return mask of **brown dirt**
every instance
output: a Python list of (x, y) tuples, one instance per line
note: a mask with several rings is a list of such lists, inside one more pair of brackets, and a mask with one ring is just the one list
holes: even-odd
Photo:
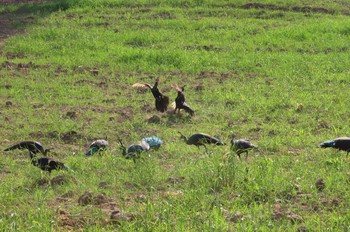
[(302, 12), (307, 13), (311, 12), (315, 13), (332, 14), (335, 12), (332, 10), (327, 9), (319, 7), (301, 6), (297, 6), (289, 7), (279, 6), (271, 4), (253, 3), (249, 3), (241, 6), (244, 9), (249, 9), (254, 8), (259, 9), (278, 10), (287, 11)]

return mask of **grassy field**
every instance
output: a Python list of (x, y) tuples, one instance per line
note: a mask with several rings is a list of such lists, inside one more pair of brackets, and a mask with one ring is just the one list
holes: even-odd
[[(330, 1), (326, 0), (260, 1), (195, 0), (189, 1), (137, 0), (70, 0), (0, 6), (1, 22), (6, 22), (6, 28), (0, 30), (12, 35), (1, 41), (0, 68), (0, 137), (2, 150), (21, 140), (36, 140), (53, 149), (51, 156), (65, 163), (76, 172), (55, 171), (50, 175), (31, 165), (26, 151), (0, 152), (0, 231), (7, 231), (217, 231), (350, 231), (350, 161), (345, 152), (317, 148), (318, 144), (326, 140), (349, 135), (350, 5), (346, 0)], [(186, 86), (184, 94), (188, 103), (195, 111), (195, 117), (186, 114), (160, 113), (155, 110), (153, 95), (148, 91), (139, 91), (131, 87), (136, 82), (153, 84), (157, 76), (161, 79), (159, 89), (173, 101), (177, 93), (170, 87), (174, 83)], [(125, 144), (132, 144), (144, 137), (156, 135), (163, 139), (164, 145), (158, 150), (147, 152), (136, 164), (121, 155), (117, 138), (121, 137)], [(227, 146), (208, 146), (208, 154), (204, 149), (186, 145), (179, 137), (178, 130), (186, 135), (201, 132), (218, 136)], [(259, 147), (250, 153), (247, 160), (240, 160), (229, 150), (232, 133), (238, 138), (248, 139)], [(92, 141), (107, 136), (110, 144), (108, 150), (101, 156), (85, 157), (84, 152)], [(325, 182), (324, 189), (318, 189), (315, 183), (321, 179)]]

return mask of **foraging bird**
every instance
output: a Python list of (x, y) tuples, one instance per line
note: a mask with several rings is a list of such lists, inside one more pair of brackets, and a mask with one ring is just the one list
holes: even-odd
[(142, 139), (142, 141), (145, 141), (148, 145), (149, 143), (150, 149), (153, 148), (158, 149), (163, 143), (163, 141), (159, 138), (155, 136), (151, 136), (153, 137), (147, 137)]
[(189, 145), (196, 145), (197, 147), (202, 146), (204, 146), (207, 152), (207, 147), (204, 145), (206, 144), (224, 145), (224, 144), (221, 140), (217, 138), (204, 133), (197, 133), (192, 135), (188, 138), (185, 136), (180, 132), (177, 132), (181, 134), (180, 139), (182, 139)]
[(108, 145), (108, 141), (104, 139), (101, 139), (93, 141), (89, 147), (89, 149), (90, 150), (86, 151), (85, 155), (87, 156), (91, 156), (97, 152), (99, 152), (105, 150), (105, 149)]
[(8, 151), (18, 149), (28, 149), (28, 151), (34, 155), (38, 154), (36, 153), (41, 153), (45, 156), (50, 151), (49, 147), (48, 149), (44, 149), (41, 143), (40, 142), (32, 141), (23, 141), (10, 147), (4, 150), (4, 151)]
[(73, 171), (69, 168), (63, 163), (47, 157), (37, 158), (36, 155), (39, 152), (44, 154), (45, 156), (49, 149), (44, 150), (42, 146), (39, 142), (29, 141), (23, 141), (4, 150), (7, 151), (18, 149), (28, 149), (31, 162), (34, 166), (39, 167), (41, 170), (48, 171), (50, 174), (52, 170), (59, 170), (61, 169)]
[(241, 158), (240, 155), (245, 152), (246, 154), (246, 160), (248, 156), (248, 151), (251, 149), (256, 148), (256, 146), (248, 141), (249, 140), (240, 139), (236, 140), (232, 139), (231, 142), (231, 150), (234, 151), (235, 151), (239, 158)]
[(118, 138), (119, 141), (121, 145), (120, 149), (122, 150), (122, 153), (125, 158), (128, 159), (132, 158), (134, 162), (136, 162), (135, 159), (140, 157), (140, 154), (149, 150), (150, 149), (150, 145), (145, 141), (143, 140), (135, 144), (130, 145), (126, 150), (126, 148), (123, 144), (121, 139)]
[(194, 115), (194, 111), (190, 108), (188, 104), (186, 103), (184, 93), (183, 95), (184, 87), (180, 88), (176, 85), (178, 84), (173, 84), (172, 87), (176, 90), (178, 94), (175, 100), (175, 108), (174, 112), (175, 114), (177, 109), (179, 113), (182, 108), (184, 110), (192, 116)]
[(319, 147), (323, 148), (327, 148), (329, 147), (341, 150), (347, 152), (347, 155), (349, 155), (350, 149), (350, 137), (340, 137), (335, 139), (326, 141), (319, 144)]
[(155, 99), (155, 105), (157, 110), (161, 112), (165, 112), (166, 111), (169, 104), (169, 97), (164, 95), (161, 93), (160, 92), (158, 88), (159, 78), (157, 78), (155, 82), (154, 86), (149, 85), (151, 84), (146, 83), (144, 84), (136, 83), (132, 86), (135, 88), (139, 88), (148, 87), (151, 91)]
[(55, 160), (51, 158), (45, 157), (39, 158), (37, 159), (34, 155), (32, 156), (31, 157), (31, 161), (33, 165), (39, 168), (44, 171), (48, 171), (50, 174), (52, 170), (68, 170), (74, 172), (73, 170), (72, 170), (67, 166), (63, 163)]

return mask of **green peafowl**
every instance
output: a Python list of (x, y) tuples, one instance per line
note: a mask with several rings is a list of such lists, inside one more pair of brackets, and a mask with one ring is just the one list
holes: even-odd
[(94, 141), (90, 144), (88, 152), (87, 150), (85, 154), (87, 156), (91, 156), (97, 152), (104, 151), (108, 145), (108, 141), (104, 139), (99, 139)]
[(326, 141), (319, 144), (319, 147), (324, 148), (334, 148), (342, 151), (346, 151), (348, 157), (350, 150), (350, 137), (340, 137), (335, 139)]

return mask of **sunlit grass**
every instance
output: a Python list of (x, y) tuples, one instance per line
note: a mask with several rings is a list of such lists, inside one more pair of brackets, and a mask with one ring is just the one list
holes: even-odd
[[(282, 9), (242, 8), (246, 1), (227, 2), (223, 1), (100, 1), (61, 1), (38, 5), (32, 4), (0, 7), (0, 12), (19, 16), (12, 26), (16, 29), (25, 29), (25, 33), (10, 37), (5, 41), (0, 61), (1, 136), (3, 149), (20, 140), (37, 140), (54, 149), (52, 155), (74, 169), (74, 173), (54, 172), (50, 175), (31, 165), (26, 151), (3, 152), (0, 158), (1, 200), (0, 228), (4, 230), (61, 231), (67, 230), (178, 231), (246, 231), (349, 230), (349, 161), (344, 152), (316, 148), (319, 142), (349, 133), (348, 91), (349, 87), (349, 34), (348, 3), (340, 1), (264, 1)], [(131, 85), (137, 82), (153, 84), (156, 77), (160, 77), (159, 89), (173, 101), (177, 94), (170, 86), (174, 83), (185, 87), (186, 101), (195, 111), (195, 117), (155, 112), (153, 94), (132, 89)], [(127, 146), (144, 137), (158, 135), (165, 143), (159, 150), (147, 152), (137, 163), (122, 158), (117, 138), (121, 137)], [(208, 152), (202, 147), (189, 146), (179, 139), (178, 131), (188, 135), (201, 132), (217, 136), (225, 142), (226, 146), (208, 145)], [(228, 149), (233, 132), (239, 138), (245, 138), (257, 145), (258, 149), (249, 152), (248, 160), (240, 160)], [(110, 143), (109, 149), (101, 156), (84, 157), (84, 153), (92, 140), (107, 137)], [(79, 198), (89, 190), (94, 196), (104, 193), (107, 199), (105, 203), (80, 204)], [(304, 12), (293, 10), (293, 6), (331, 9), (333, 13)], [(109, 217), (118, 209), (126, 215), (113, 222)], [(59, 175), (64, 175), (66, 182), (58, 186), (51, 182)], [(325, 188), (319, 192), (314, 184), (320, 179), (324, 180)], [(160, 118), (156, 124), (148, 120), (154, 115)], [(17, 20), (35, 17), (26, 23)]]

